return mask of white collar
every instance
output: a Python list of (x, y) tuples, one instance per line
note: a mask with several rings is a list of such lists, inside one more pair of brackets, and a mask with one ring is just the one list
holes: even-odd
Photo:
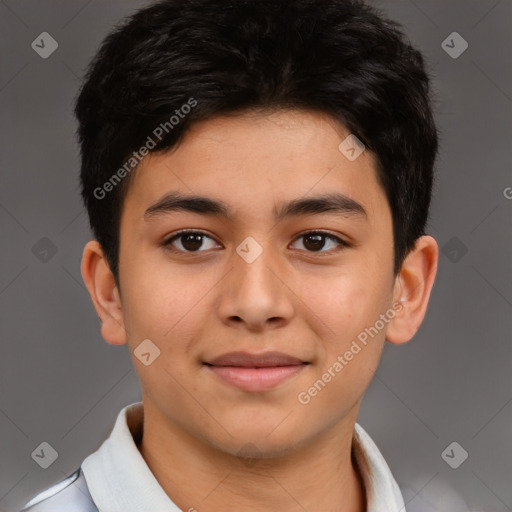
[[(136, 440), (141, 436), (143, 421), (143, 402), (136, 402), (123, 408), (119, 413), (114, 427), (111, 433), (98, 450), (87, 457), (81, 465), (91, 494), (100, 512), (181, 512), (164, 491), (147, 465), (136, 445)], [(406, 512), (401, 492), (386, 462), (374, 442), (362, 427), (356, 422), (352, 444), (356, 462), (363, 478), (366, 492), (368, 512)]]

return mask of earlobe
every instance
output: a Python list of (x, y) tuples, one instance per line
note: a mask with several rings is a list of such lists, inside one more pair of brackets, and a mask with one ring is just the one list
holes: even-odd
[(91, 240), (85, 245), (82, 257), (81, 270), (82, 276), (90, 295), (95, 308), (102, 323), (101, 328), (102, 337), (109, 343), (116, 345), (122, 345), (127, 343), (126, 333), (122, 311), (122, 306), (119, 293), (112, 273), (105, 255), (99, 242), (95, 240)]
[(393, 296), (393, 302), (400, 305), (394, 318), (390, 321), (386, 334), (387, 341), (394, 344), (402, 344), (408, 342), (416, 333), (424, 319), (437, 271), (439, 249), (434, 237), (426, 235), (419, 238), (414, 247), (406, 257), (396, 278)]

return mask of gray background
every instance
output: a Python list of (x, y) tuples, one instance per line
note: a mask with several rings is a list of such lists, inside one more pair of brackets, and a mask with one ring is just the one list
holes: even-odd
[[(503, 192), (512, 185), (512, 83), (512, 1), (382, 1), (374, 3), (403, 25), (408, 36), (423, 52), (435, 77), (436, 118), (442, 136), (436, 188), (429, 231), (442, 247), (438, 276), (426, 319), (415, 339), (403, 346), (386, 345), (380, 367), (364, 399), (358, 419), (379, 446), (399, 483), (428, 498), (443, 483), (453, 488), (474, 510), (497, 511), (512, 510), (512, 463), (511, 222), (512, 202)], [(83, 70), (105, 35), (121, 17), (148, 3), (134, 0), (0, 1), (0, 157), (1, 181), (0, 210), (3, 242), (0, 254), (0, 312), (0, 511), (14, 511), (37, 492), (70, 474), (108, 435), (120, 408), (140, 399), (140, 388), (126, 347), (112, 347), (101, 339), (98, 319), (80, 276), (81, 252), (90, 235), (86, 216), (79, 197), (78, 176), (79, 163), (72, 106)], [(59, 457), (46, 471), (36, 464), (30, 454), (44, 440), (57, 450)], [(440, 454), (454, 440), (470, 454), (458, 469), (449, 468)], [(58, 49), (47, 59), (42, 59), (30, 45), (45, 30), (58, 41)], [(458, 59), (451, 58), (440, 45), (455, 30), (470, 44)]]

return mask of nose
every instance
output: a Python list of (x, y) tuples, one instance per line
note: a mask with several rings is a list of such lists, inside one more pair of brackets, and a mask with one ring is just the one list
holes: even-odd
[(276, 254), (269, 248), (265, 248), (261, 254), (252, 262), (248, 262), (237, 253), (233, 253), (233, 266), (221, 283), (218, 307), (218, 312), (223, 322), (230, 325), (244, 327), (250, 331), (256, 332), (268, 329), (281, 327), (289, 323), (295, 313), (295, 308), (293, 300), (294, 295), (287, 281), (291, 281), (284, 262), (279, 262)]

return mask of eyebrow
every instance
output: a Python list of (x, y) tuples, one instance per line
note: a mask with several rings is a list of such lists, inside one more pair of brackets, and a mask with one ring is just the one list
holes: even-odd
[[(316, 196), (297, 199), (281, 203), (273, 208), (273, 213), (275, 220), (279, 221), (291, 216), (318, 214), (332, 212), (345, 216), (356, 217), (367, 220), (368, 216), (366, 211), (360, 203), (342, 193), (331, 193)], [(178, 211), (185, 211), (204, 215), (221, 217), (229, 221), (234, 221), (235, 216), (231, 207), (225, 202), (198, 195), (184, 195), (174, 192), (170, 192), (148, 208), (144, 214), (144, 220), (150, 220), (158, 216)]]

